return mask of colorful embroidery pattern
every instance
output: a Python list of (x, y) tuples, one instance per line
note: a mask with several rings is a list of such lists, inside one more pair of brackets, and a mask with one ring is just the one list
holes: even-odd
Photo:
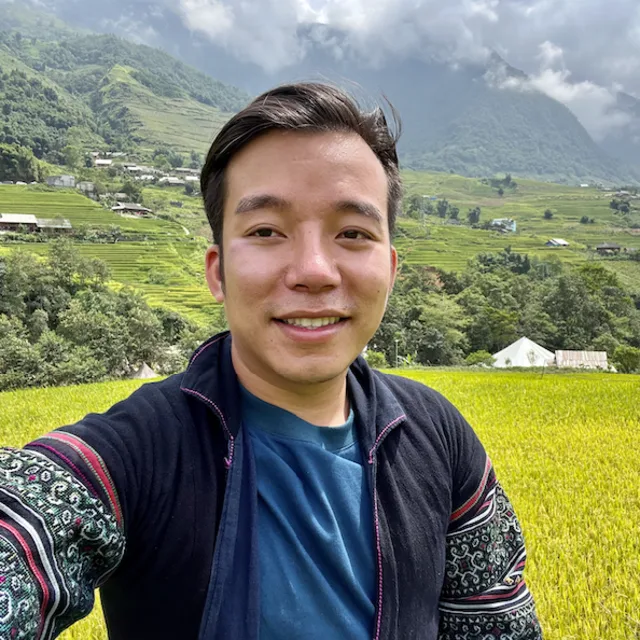
[[(37, 451), (2, 449), (0, 453), (0, 578), (0, 638), (21, 640), (46, 640), (55, 636), (71, 624), (90, 612), (94, 603), (94, 589), (116, 568), (122, 557), (125, 545), (123, 529), (112, 509), (71, 472)], [(83, 466), (83, 480), (92, 473), (89, 467)]]
[(445, 580), (440, 603), (440, 639), (456, 638), (462, 640), (474, 638), (510, 640), (540, 640), (542, 633), (536, 616), (534, 602), (523, 578), (526, 554), (523, 535), (512, 507), (489, 465), (475, 494), (472, 508), (458, 510), (458, 517), (453, 519), (447, 538)]

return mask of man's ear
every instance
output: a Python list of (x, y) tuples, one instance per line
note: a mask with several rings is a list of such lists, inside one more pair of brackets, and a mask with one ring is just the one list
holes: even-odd
[(391, 271), (390, 286), (389, 295), (395, 283), (397, 274), (398, 262), (398, 256), (397, 251), (393, 245), (391, 247)]
[(224, 289), (222, 271), (221, 249), (219, 245), (212, 245), (207, 250), (205, 256), (205, 273), (208, 287), (216, 301), (220, 303), (224, 303)]

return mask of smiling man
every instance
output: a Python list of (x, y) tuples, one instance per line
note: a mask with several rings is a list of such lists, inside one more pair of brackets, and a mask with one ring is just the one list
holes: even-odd
[(381, 322), (396, 273), (397, 256), (391, 240), (402, 200), (395, 141), (380, 110), (364, 112), (348, 95), (328, 85), (305, 83), (280, 87), (262, 95), (226, 124), (213, 143), (200, 179), (215, 243), (206, 251), (206, 278), (214, 298), (225, 305), (230, 331), (213, 337), (195, 352), (186, 372), (144, 387), (102, 415), (94, 414), (32, 442), (23, 449), (0, 451), (0, 638), (51, 638), (92, 609), (94, 589), (99, 586), (110, 637), (116, 640), (184, 640), (469, 639), (535, 640), (542, 637), (532, 598), (522, 577), (526, 557), (520, 525), (480, 442), (457, 410), (437, 393), (417, 383), (371, 370), (359, 355)]

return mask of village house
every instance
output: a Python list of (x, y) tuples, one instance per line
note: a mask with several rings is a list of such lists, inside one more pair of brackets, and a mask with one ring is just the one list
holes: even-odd
[(113, 211), (121, 215), (133, 215), (142, 217), (146, 217), (152, 215), (153, 211), (137, 203), (118, 202), (118, 203), (110, 209)]
[(559, 238), (553, 238), (548, 240), (545, 244), (545, 246), (552, 247), (568, 247), (570, 243), (563, 239)]
[(50, 176), (46, 178), (47, 185), (58, 188), (74, 188), (76, 185), (75, 177), (71, 175), (59, 175), (57, 176)]
[(557, 367), (562, 368), (577, 368), (607, 370), (610, 368), (607, 359), (607, 353), (603, 351), (580, 351), (556, 350), (555, 355), (555, 362)]
[(80, 191), (88, 195), (93, 195), (95, 188), (95, 183), (88, 181), (81, 181), (77, 183), (76, 188)]
[(71, 222), (67, 219), (60, 218), (54, 219), (37, 218), (37, 230), (42, 233), (61, 234), (65, 234), (72, 233), (73, 230)]
[(37, 219), (35, 215), (25, 214), (0, 213), (0, 232), (15, 232), (22, 231), (35, 232), (37, 229)]
[(603, 255), (615, 255), (619, 254), (622, 248), (619, 244), (615, 243), (603, 243), (596, 246), (596, 250), (598, 254)]
[(60, 218), (56, 219), (37, 218), (34, 214), (22, 214), (0, 213), (0, 232), (19, 232), (24, 231), (30, 233), (40, 232), (45, 233), (68, 233), (72, 231), (72, 226), (69, 220)]
[(185, 186), (185, 181), (179, 178), (170, 176), (168, 177), (163, 177), (158, 180), (158, 185), (165, 186), (176, 186), (178, 187)]
[(99, 159), (99, 158), (95, 160), (95, 167), (98, 168), (107, 168), (113, 165), (113, 160), (109, 159)]
[(515, 233), (517, 228), (517, 224), (514, 219), (506, 218), (499, 219), (493, 219), (490, 224), (497, 230), (502, 231)]

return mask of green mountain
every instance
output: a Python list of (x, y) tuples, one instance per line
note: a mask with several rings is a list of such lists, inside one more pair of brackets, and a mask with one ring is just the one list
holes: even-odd
[(87, 34), (72, 30), (53, 19), (7, 5), (0, 5), (0, 25), (15, 27), (0, 31), (0, 112), (2, 116), (0, 143), (15, 143), (32, 149), (36, 157), (53, 162), (63, 162), (65, 148), (69, 145), (87, 150), (92, 148), (145, 152), (160, 148), (181, 152), (204, 152), (223, 123), (249, 100), (248, 94), (213, 79), (159, 50), (131, 43), (114, 36)]

